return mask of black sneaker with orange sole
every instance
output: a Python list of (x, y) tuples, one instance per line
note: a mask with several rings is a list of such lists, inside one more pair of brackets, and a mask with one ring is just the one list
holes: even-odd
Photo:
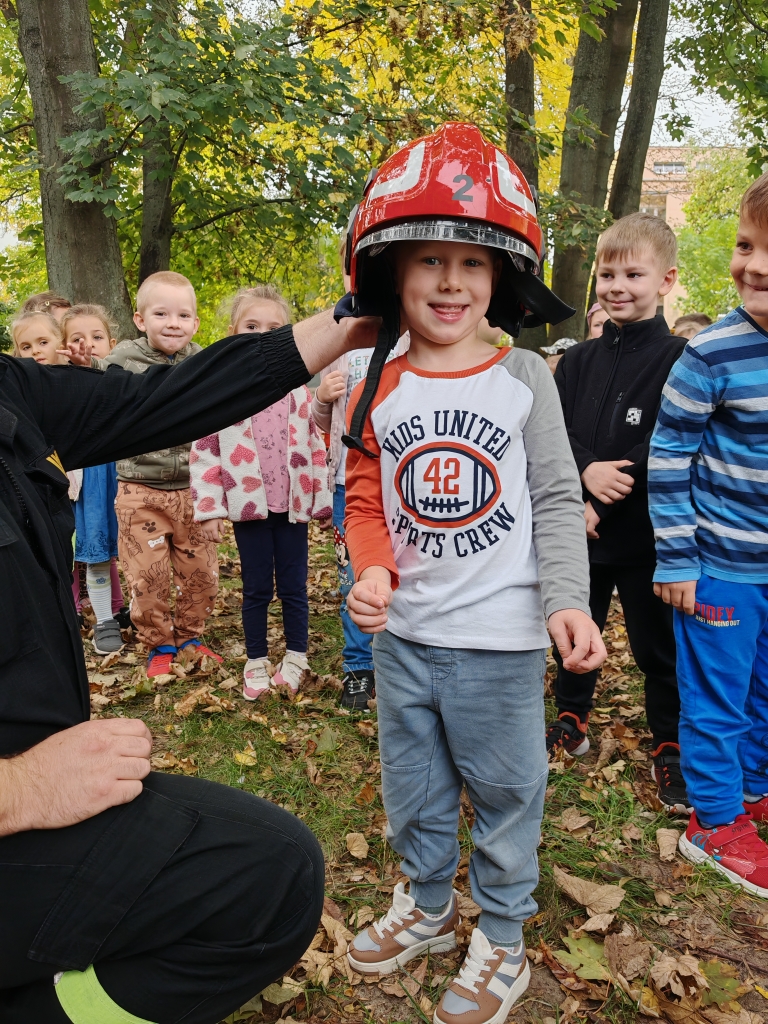
[(561, 712), (556, 720), (549, 725), (546, 734), (546, 741), (547, 753), (550, 757), (556, 754), (559, 749), (564, 749), (567, 754), (572, 757), (581, 756), (589, 750), (590, 744), (587, 736), (588, 714), (583, 721), (574, 712)]
[(680, 765), (680, 749), (678, 743), (668, 742), (663, 742), (652, 752), (653, 764), (651, 771), (652, 777), (657, 784), (657, 794), (666, 811), (675, 814), (691, 815), (693, 809), (688, 798), (686, 786)]

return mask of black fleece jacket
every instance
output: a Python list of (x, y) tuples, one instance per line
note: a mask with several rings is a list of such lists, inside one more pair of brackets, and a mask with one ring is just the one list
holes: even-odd
[(627, 324), (620, 328), (608, 320), (601, 336), (570, 348), (559, 362), (555, 375), (573, 455), (580, 474), (594, 461), (630, 460), (633, 465), (623, 468), (635, 481), (631, 493), (621, 501), (606, 506), (584, 488), (585, 500), (589, 499), (601, 520), (597, 528), (600, 539), (589, 543), (590, 561), (602, 564), (635, 565), (655, 563), (655, 550), (647, 496), (647, 464), (650, 440), (659, 410), (662, 391), (672, 366), (684, 349), (687, 340), (672, 336), (662, 315), (650, 319)]

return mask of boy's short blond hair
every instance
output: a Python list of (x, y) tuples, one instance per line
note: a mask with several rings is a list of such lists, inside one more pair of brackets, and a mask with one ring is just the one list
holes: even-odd
[(20, 355), (17, 339), (18, 329), (25, 323), (33, 319), (38, 318), (42, 319), (58, 338), (63, 343), (63, 333), (60, 325), (53, 315), (42, 310), (22, 310), (15, 317), (11, 323), (10, 328), (10, 332), (14, 346), (14, 353), (16, 356)]
[(651, 214), (635, 213), (621, 218), (602, 233), (598, 240), (596, 251), (596, 264), (639, 257), (644, 251), (650, 251), (660, 269), (666, 271), (676, 265), (677, 253), (677, 242), (674, 232), (664, 220)]
[(239, 316), (244, 306), (248, 305), (251, 301), (258, 300), (270, 301), (276, 304), (281, 310), (286, 324), (291, 323), (292, 317), (290, 306), (285, 298), (277, 288), (270, 284), (259, 284), (253, 287), (240, 289), (233, 298), (229, 315), (231, 328), (235, 328)]
[(147, 301), (149, 292), (156, 286), (161, 285), (179, 288), (185, 287), (191, 290), (196, 309), (196, 296), (193, 285), (184, 275), (171, 271), (160, 271), (148, 276), (139, 287), (136, 299), (136, 308), (141, 313)]
[(62, 333), (66, 338), (66, 325), (73, 319), (80, 316), (90, 316), (100, 320), (110, 341), (115, 341), (119, 329), (118, 325), (104, 305), (81, 303), (69, 307), (61, 317), (60, 324)]
[(768, 172), (765, 172), (749, 186), (742, 198), (740, 206), (740, 216), (748, 218), (759, 226), (764, 228), (768, 227)]

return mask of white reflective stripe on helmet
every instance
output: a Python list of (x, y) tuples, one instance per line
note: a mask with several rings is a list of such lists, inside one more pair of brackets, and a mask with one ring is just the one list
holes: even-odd
[(408, 191), (416, 186), (419, 181), (423, 164), (425, 151), (425, 143), (423, 140), (409, 152), (406, 167), (400, 175), (384, 180), (375, 180), (370, 191), (366, 197), (368, 201), (378, 197), (397, 194)]
[(534, 202), (518, 189), (516, 182), (511, 173), (507, 159), (498, 151), (496, 157), (496, 166), (500, 193), (507, 201), (520, 207), (532, 216), (537, 218), (537, 210)]

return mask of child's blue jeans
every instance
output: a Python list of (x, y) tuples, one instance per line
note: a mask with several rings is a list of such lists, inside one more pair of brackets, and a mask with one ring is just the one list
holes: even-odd
[(457, 836), (461, 788), (465, 782), (476, 816), (472, 834), (475, 845), (469, 872), (473, 900), (482, 908), (479, 925), (492, 942), (514, 944), (521, 938), (523, 921), (538, 911), (532, 893), (538, 882), (537, 850), (548, 772), (545, 739), (543, 696), (544, 650), (508, 652), (430, 647), (399, 638), (386, 631), (376, 635), (374, 642), (383, 797), (388, 820), (387, 841), (402, 858), (401, 869), (411, 880), (410, 893), (422, 907), (440, 907), (449, 901), (460, 854)]
[(760, 794), (768, 792), (768, 584), (735, 583), (703, 575), (696, 585), (696, 612), (692, 617), (675, 610), (678, 680), (681, 703), (680, 732), (681, 764), (691, 802), (699, 819), (711, 825), (725, 824), (743, 812), (743, 792)]
[(347, 607), (347, 597), (355, 581), (353, 569), (346, 546), (344, 524), (346, 488), (337, 484), (333, 496), (333, 515), (334, 539), (337, 557), (337, 565), (342, 601), (340, 611), (345, 644), (342, 655), (343, 672), (373, 669), (372, 642), (372, 635), (363, 633), (351, 619)]

